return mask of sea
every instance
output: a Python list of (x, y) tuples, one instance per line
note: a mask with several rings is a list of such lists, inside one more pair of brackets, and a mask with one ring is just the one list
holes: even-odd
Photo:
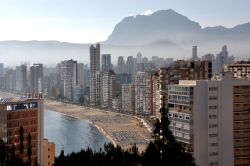
[(72, 152), (77, 152), (81, 150), (82, 149), (90, 148), (93, 150), (97, 151), (101, 148), (103, 148), (104, 144), (110, 142), (98, 129), (86, 120), (81, 119), (72, 117), (56, 112), (46, 109), (44, 111), (44, 138), (46, 138), (51, 142), (55, 143), (56, 158), (60, 155), (61, 151), (64, 150), (64, 154), (68, 154)]

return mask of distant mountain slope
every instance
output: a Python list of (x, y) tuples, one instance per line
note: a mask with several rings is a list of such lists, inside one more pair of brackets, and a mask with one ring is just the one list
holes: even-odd
[[(112, 62), (116, 61), (118, 56), (135, 56), (137, 52), (142, 52), (143, 56), (152, 57), (150, 56), (173, 57), (177, 59), (190, 58), (192, 45), (198, 45), (198, 55), (200, 56), (208, 53), (212, 53), (216, 54), (220, 51), (222, 46), (226, 44), (228, 47), (229, 53), (239, 57), (250, 58), (250, 22), (230, 28), (228, 28), (221, 26), (201, 28), (199, 24), (178, 13), (170, 9), (168, 10), (161, 10), (147, 16), (141, 15), (127, 17), (117, 24), (107, 40), (101, 43), (101, 53), (112, 53)], [(2, 41), (0, 44), (0, 61), (12, 66), (20, 64), (20, 62), (28, 61), (31, 63), (37, 63), (56, 64), (63, 60), (72, 58), (84, 63), (89, 63), (89, 48), (90, 44), (78, 44), (55, 41)]]
[(121, 22), (116, 25), (112, 33), (107, 40), (107, 43), (118, 44), (125, 44), (123, 45), (130, 44), (146, 44), (151, 43), (155, 41), (167, 39), (175, 43), (176, 41), (180, 40), (182, 36), (188, 37), (192, 37), (189, 35), (201, 31), (201, 26), (197, 23), (190, 20), (188, 18), (177, 13), (173, 10), (169, 9), (170, 10), (164, 10), (158, 11), (148, 16), (142, 15), (132, 16), (124, 18)]
[(152, 42), (162, 40), (162, 41), (167, 40), (176, 44), (191, 43), (214, 42), (214, 40), (220, 41), (235, 40), (245, 40), (250, 41), (250, 23), (243, 24), (230, 28), (222, 27), (224, 26), (208, 27), (202, 29), (199, 23), (192, 21), (186, 17), (178, 13), (171, 9), (165, 10), (158, 11), (150, 15), (138, 15), (134, 17), (132, 16), (124, 18), (123, 20), (116, 25), (113, 31), (107, 40), (106, 43), (119, 45), (136, 44), (138, 45), (152, 43)]

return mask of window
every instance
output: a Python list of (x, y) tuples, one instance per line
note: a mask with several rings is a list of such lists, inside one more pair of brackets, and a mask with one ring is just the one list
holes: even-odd
[(217, 109), (217, 106), (209, 106), (209, 109), (212, 110)]
[(216, 128), (217, 126), (217, 124), (209, 124), (209, 128)]
[(218, 143), (210, 143), (210, 146), (213, 147), (217, 147), (218, 145)]
[(210, 162), (210, 166), (218, 166), (218, 162)]
[(216, 87), (209, 87), (209, 91), (217, 91), (219, 89)]
[(209, 115), (209, 119), (217, 119), (217, 115)]
[(218, 152), (212, 152), (208, 154), (210, 155), (208, 156), (218, 156)]
[(218, 134), (214, 134), (216, 133), (212, 134), (209, 134), (210, 139), (212, 137), (218, 137)]
[(209, 100), (217, 100), (217, 96), (209, 96)]

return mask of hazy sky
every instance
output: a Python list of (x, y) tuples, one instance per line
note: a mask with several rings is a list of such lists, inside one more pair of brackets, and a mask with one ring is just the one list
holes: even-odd
[(80, 43), (95, 42), (105, 40), (110, 34), (115, 26), (123, 17), (131, 15), (141, 14), (147, 11), (155, 11), (170, 8), (186, 16), (192, 20), (200, 23), (202, 27), (209, 26), (223, 25), (227, 27), (232, 27), (238, 24), (250, 22), (250, 0), (0, 0), (0, 40), (55, 40)]

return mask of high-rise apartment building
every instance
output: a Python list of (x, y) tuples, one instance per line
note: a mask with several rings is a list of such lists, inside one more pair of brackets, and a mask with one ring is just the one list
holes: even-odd
[(4, 84), (3, 89), (9, 91), (15, 91), (16, 89), (16, 71), (12, 69), (6, 69), (5, 78), (4, 76), (3, 80), (4, 78), (3, 83)]
[(90, 70), (87, 64), (85, 64), (84, 67), (84, 71), (83, 75), (84, 73), (84, 79), (83, 77), (84, 83), (84, 87), (89, 87), (90, 85)]
[(112, 108), (112, 101), (115, 96), (114, 85), (115, 87), (115, 74), (111, 69), (110, 71), (104, 72), (101, 73), (101, 93), (100, 91), (101, 97), (101, 107), (104, 108)]
[(135, 112), (135, 88), (134, 83), (130, 83), (132, 84), (122, 84), (122, 110), (126, 112), (135, 113), (134, 110)]
[(95, 72), (100, 72), (100, 44), (96, 44), (96, 47), (93, 45), (90, 46), (90, 71), (91, 75), (97, 73)]
[(20, 151), (19, 147), (20, 143), (20, 137), (19, 133), (21, 126), (23, 129), (23, 157), (24, 161), (28, 160), (27, 152), (28, 140), (27, 140), (29, 133), (31, 137), (31, 158), (32, 164), (38, 163), (39, 165), (43, 165), (43, 100), (41, 94), (34, 94), (32, 97), (32, 95), (28, 98), (24, 97), (16, 99), (14, 98), (0, 98), (0, 137), (7, 143), (7, 147), (11, 149), (14, 147), (14, 152), (16, 155), (20, 155)]
[(34, 65), (30, 67), (30, 93), (36, 93), (43, 92), (43, 64), (34, 64)]
[(193, 46), (192, 49), (192, 56), (191, 60), (196, 61), (200, 60), (199, 59), (198, 55), (197, 54), (197, 46)]
[(66, 60), (61, 62), (61, 78), (63, 81), (64, 92), (64, 96), (66, 100), (70, 100), (70, 102), (73, 98), (73, 87), (77, 85), (77, 61), (75, 61), (71, 59), (72, 60)]
[(90, 105), (93, 106), (100, 106), (100, 86), (101, 82), (100, 77), (100, 44), (96, 44), (96, 46), (95, 48), (92, 44), (90, 47)]
[(133, 57), (132, 56), (128, 56), (127, 58), (126, 65), (126, 73), (131, 75), (133, 78), (134, 72), (134, 64)]
[(142, 63), (142, 53), (138, 52), (136, 56), (137, 62), (138, 63)]
[(23, 65), (19, 66), (16, 67), (16, 90), (19, 92), (26, 92), (28, 86), (27, 81), (27, 67), (24, 63)]
[(217, 166), (249, 165), (250, 160), (249, 145), (250, 138), (249, 125), (248, 121), (250, 120), (250, 97), (249, 93), (250, 89), (250, 80), (234, 79), (231, 73), (224, 73), (223, 75), (214, 77), (212, 80), (200, 80), (192, 81), (182, 80), (177, 84), (168, 85), (168, 106), (169, 110), (168, 114), (170, 122), (170, 128), (178, 141), (184, 144), (194, 156), (196, 164), (204, 166), (219, 165)]
[(211, 78), (212, 76), (212, 62), (210, 61), (190, 61), (178, 60), (180, 61), (175, 61), (173, 65), (169, 67), (163, 68), (161, 68), (159, 73), (160, 75), (160, 85), (161, 93), (160, 91), (161, 99), (161, 106), (165, 105), (166, 106), (168, 102), (167, 103), (168, 97), (168, 85), (171, 84), (178, 84), (179, 79), (180, 80), (207, 80)]
[(125, 62), (123, 56), (119, 56), (118, 58), (117, 69), (117, 73), (120, 74), (126, 73), (126, 69)]
[(146, 88), (150, 88), (148, 82), (147, 77), (147, 73), (143, 72), (139, 72), (136, 74), (135, 83), (135, 113), (138, 114), (149, 114), (149, 100), (147, 92), (148, 89)]
[(96, 72), (96, 73), (91, 75), (90, 84), (90, 104), (91, 106), (100, 107), (101, 105), (101, 74), (100, 72)]
[(239, 78), (246, 79), (244, 78), (250, 79), (250, 61), (241, 61), (233, 64), (229, 64), (224, 66), (224, 71), (227, 72), (232, 72), (235, 78)]
[(102, 62), (101, 60), (102, 66), (102, 70), (103, 72), (106, 71), (112, 70), (111, 58), (111, 54), (102, 54)]
[(218, 72), (222, 72), (224, 68), (224, 65), (229, 64), (235, 63), (233, 62), (235, 61), (233, 56), (229, 56), (228, 49), (227, 51), (227, 47), (225, 44), (222, 48), (222, 51), (218, 54), (217, 54), (215, 62), (216, 62), (215, 65), (216, 68), (214, 69)]
[(160, 102), (160, 81), (159, 77), (158, 72), (138, 72), (135, 79), (135, 113), (140, 114), (156, 115), (157, 113), (159, 116)]
[(77, 84), (81, 86), (84, 86), (84, 64), (82, 63), (77, 63)]

